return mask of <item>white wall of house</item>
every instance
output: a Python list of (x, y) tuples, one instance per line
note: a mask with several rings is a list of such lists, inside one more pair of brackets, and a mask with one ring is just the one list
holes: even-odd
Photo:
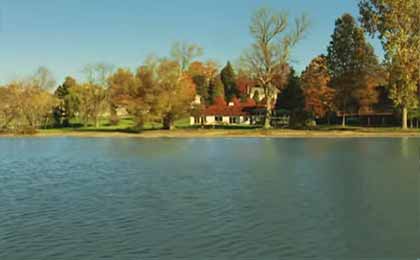
[(228, 116), (223, 116), (223, 123), (225, 124), (229, 124), (230, 120), (230, 117)]
[(216, 123), (215, 116), (207, 116), (206, 119), (206, 124), (208, 125), (212, 125)]
[[(191, 116), (190, 119), (190, 125), (236, 125), (240, 124), (245, 125), (249, 125), (251, 124), (251, 120), (249, 116), (219, 116), (217, 117), (222, 119), (216, 122), (216, 116), (196, 117)], [(230, 123), (232, 122), (231, 118), (235, 118), (235, 123)], [(205, 119), (204, 123), (203, 119)]]

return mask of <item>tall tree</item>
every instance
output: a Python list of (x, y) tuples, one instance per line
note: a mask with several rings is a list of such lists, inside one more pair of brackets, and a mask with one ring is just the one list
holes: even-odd
[(60, 101), (60, 105), (53, 110), (57, 118), (59, 124), (66, 127), (70, 125), (70, 120), (74, 115), (78, 105), (74, 103), (71, 95), (70, 94), (70, 89), (78, 84), (74, 78), (68, 76), (65, 79), (64, 83), (57, 88), (54, 94)]
[(239, 96), (239, 92), (236, 85), (236, 76), (232, 66), (230, 62), (228, 61), (226, 65), (222, 70), (220, 74), (221, 75), (221, 79), (223, 83), (224, 87), (225, 97), (228, 102), (232, 101), (234, 97), (238, 97)]
[(178, 63), (170, 60), (160, 62), (157, 72), (158, 84), (156, 85), (159, 96), (159, 104), (164, 128), (170, 130), (174, 128), (174, 121), (187, 114), (191, 108), (191, 104), (196, 94), (195, 86), (193, 81), (189, 75), (185, 73), (179, 73), (180, 69)]
[(85, 83), (83, 84), (74, 86), (70, 90), (70, 95), (74, 98), (78, 105), (78, 113), (80, 121), (87, 127), (89, 123), (93, 123), (94, 126), (98, 128), (100, 125), (100, 121), (101, 117), (105, 112), (108, 108), (107, 90), (100, 86), (95, 84), (89, 83)]
[(333, 110), (334, 89), (329, 87), (330, 77), (327, 65), (327, 61), (325, 56), (321, 55), (312, 60), (310, 64), (302, 74), (301, 80), (302, 86), (304, 92), (305, 100), (305, 110), (310, 113), (316, 118), (321, 118), (325, 117), (327, 113)]
[(309, 24), (307, 17), (303, 15), (295, 20), (295, 26), (292, 30), (288, 31), (288, 15), (284, 12), (277, 12), (273, 10), (265, 8), (260, 8), (254, 14), (251, 21), (250, 31), (255, 41), (252, 45), (250, 49), (245, 52), (241, 59), (244, 67), (252, 77), (256, 80), (257, 84), (264, 88), (266, 103), (267, 115), (265, 119), (264, 128), (270, 128), (271, 116), (277, 88), (273, 83), (274, 77), (279, 74), (278, 71), (284, 68), (284, 65), (288, 64), (290, 56), (291, 50), (303, 36), (307, 29)]
[(358, 26), (356, 20), (349, 14), (345, 14), (336, 20), (334, 33), (332, 35), (332, 39), (328, 48), (328, 54), (327, 59), (329, 70), (331, 77), (331, 86), (336, 90), (335, 101), (335, 106), (343, 115), (342, 124), (344, 128), (346, 124), (346, 113), (355, 112), (359, 107), (359, 102), (358, 97), (365, 93), (369, 86), (364, 83), (366, 79), (373, 76), (377, 70), (378, 64), (377, 58), (374, 53), (373, 48), (370, 44), (366, 42), (363, 29)]
[(420, 85), (420, 1), (416, 0), (361, 0), (359, 4), (361, 17), (361, 21), (365, 29), (374, 37), (377, 33), (386, 53), (386, 59), (389, 74), (390, 96), (396, 107), (400, 108), (402, 112), (402, 128), (407, 129), (408, 109), (418, 107), (418, 100), (415, 93)]
[(224, 101), (225, 99), (225, 95), (223, 82), (222, 81), (220, 75), (215, 76), (210, 82), (209, 91), (209, 102), (210, 104), (214, 104), (215, 103), (217, 98), (223, 98)]

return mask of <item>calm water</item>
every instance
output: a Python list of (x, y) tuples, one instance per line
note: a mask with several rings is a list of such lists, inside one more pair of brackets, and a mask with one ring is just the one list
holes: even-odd
[(165, 139), (149, 140), (127, 139), (87, 139), (67, 138), (29, 139), (0, 139), (0, 260), (135, 259), (177, 258), (190, 259), (301, 259), (307, 257), (330, 259), (373, 257), (388, 257), (414, 259), (420, 256), (420, 219), (419, 215), (420, 139), (189, 139), (181, 140)]

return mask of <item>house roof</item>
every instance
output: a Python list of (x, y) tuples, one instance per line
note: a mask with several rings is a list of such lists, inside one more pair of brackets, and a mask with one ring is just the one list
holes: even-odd
[(227, 106), (220, 106), (214, 105), (208, 107), (203, 110), (202, 115), (205, 116), (246, 116), (251, 115), (253, 110), (254, 110), (261, 107), (256, 106), (252, 106), (240, 105), (231, 106), (225, 105)]

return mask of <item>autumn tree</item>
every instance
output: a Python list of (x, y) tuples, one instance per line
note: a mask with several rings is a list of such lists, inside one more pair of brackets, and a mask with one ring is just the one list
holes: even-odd
[(284, 64), (288, 64), (290, 58), (291, 50), (303, 36), (309, 26), (308, 19), (304, 15), (296, 19), (294, 28), (288, 31), (288, 15), (284, 12), (277, 12), (273, 10), (265, 8), (260, 8), (254, 14), (251, 21), (250, 30), (251, 34), (254, 38), (254, 42), (249, 50), (246, 51), (241, 58), (243, 66), (257, 83), (259, 85), (264, 88), (266, 100), (267, 115), (265, 119), (264, 128), (270, 128), (271, 116), (277, 88), (273, 83), (274, 77), (279, 74), (278, 71), (284, 68)]
[(129, 113), (135, 117), (137, 128), (142, 129), (146, 122), (162, 122), (165, 129), (172, 129), (176, 120), (186, 115), (191, 108), (191, 104), (195, 96), (195, 85), (192, 79), (187, 73), (181, 72), (178, 62), (166, 59), (160, 59), (146, 62), (139, 68), (135, 76), (127, 70), (120, 69), (109, 79), (110, 89), (110, 95), (115, 103), (126, 108)]
[(18, 101), (20, 94), (20, 90), (14, 85), (10, 84), (10, 85), (4, 87), (0, 87), (0, 101), (1, 99), (0, 106), (0, 131), (8, 131), (11, 127), (13, 121), (18, 119), (20, 115), (21, 111)]
[(89, 64), (84, 67), (82, 71), (86, 82), (74, 88), (70, 91), (71, 95), (78, 104), (78, 110), (79, 118), (86, 127), (89, 123), (93, 123), (95, 127), (99, 127), (102, 116), (107, 110), (112, 112), (108, 92), (108, 79), (112, 74), (113, 70), (113, 66), (105, 63), (98, 63), (94, 64)]
[(77, 113), (81, 122), (87, 127), (91, 122), (97, 129), (100, 125), (100, 121), (102, 114), (106, 112), (108, 108), (107, 90), (100, 86), (89, 82), (74, 86), (70, 90), (70, 94), (78, 104), (78, 108)]
[(302, 87), (304, 92), (305, 100), (305, 110), (310, 113), (316, 118), (321, 118), (325, 117), (327, 113), (333, 110), (334, 89), (329, 87), (330, 81), (330, 77), (328, 69), (326, 57), (321, 55), (312, 60), (309, 65), (302, 74), (301, 79)]
[(174, 121), (186, 115), (191, 108), (191, 104), (194, 99), (196, 93), (195, 90), (195, 86), (190, 76), (185, 73), (179, 73), (180, 69), (179, 65), (177, 62), (170, 60), (162, 60), (157, 68), (157, 77), (158, 81), (156, 85), (159, 101), (157, 105), (161, 115), (164, 128), (170, 130), (174, 128)]
[(331, 79), (331, 85), (336, 92), (335, 99), (335, 106), (342, 114), (342, 124), (344, 128), (346, 124), (346, 113), (352, 112), (356, 112), (360, 105), (360, 97), (364, 97), (364, 106), (369, 106), (375, 102), (375, 92), (372, 92), (372, 88), (368, 85), (366, 80), (374, 77), (378, 67), (378, 61), (372, 46), (366, 42), (363, 29), (358, 26), (355, 19), (349, 14), (345, 14), (336, 20), (334, 33), (332, 35), (332, 39), (328, 48), (327, 62)]
[(52, 108), (58, 104), (57, 100), (51, 93), (30, 81), (21, 81), (13, 81), (5, 87), (0, 88), (0, 97), (2, 101), (0, 105), (0, 128), (4, 131), (15, 131), (23, 133), (48, 126), (50, 120), (52, 116)]
[(125, 108), (129, 114), (133, 116), (135, 123), (137, 129), (142, 129), (145, 123), (156, 120), (156, 116), (153, 112), (153, 108), (158, 98), (154, 93), (155, 78), (153, 68), (152, 66), (143, 65), (137, 69), (137, 71), (135, 75), (127, 69), (119, 69), (109, 78), (110, 92), (110, 96), (113, 103)]
[(402, 128), (407, 129), (408, 110), (418, 106), (418, 99), (416, 95), (416, 91), (420, 85), (420, 1), (416, 0), (361, 0), (359, 4), (361, 19), (364, 28), (373, 36), (378, 35), (381, 42), (386, 53), (385, 57), (389, 74), (390, 96), (396, 107), (401, 109), (402, 113)]
[(204, 63), (197, 61), (191, 63), (188, 69), (187, 74), (191, 77), (193, 81), (196, 86), (196, 92), (201, 98), (202, 104), (207, 105), (211, 104), (210, 95), (210, 84), (212, 80), (217, 74), (217, 64), (212, 61), (208, 61)]
[(253, 80), (249, 77), (247, 73), (243, 71), (240, 71), (237, 76), (236, 79), (236, 84), (239, 96), (240, 99), (243, 100), (243, 101), (248, 99), (248, 96), (251, 88), (255, 85)]
[(239, 96), (239, 92), (236, 85), (236, 76), (232, 66), (230, 62), (228, 62), (224, 68), (222, 70), (220, 74), (222, 82), (224, 86), (225, 97), (228, 102), (232, 101), (234, 97), (238, 97)]

